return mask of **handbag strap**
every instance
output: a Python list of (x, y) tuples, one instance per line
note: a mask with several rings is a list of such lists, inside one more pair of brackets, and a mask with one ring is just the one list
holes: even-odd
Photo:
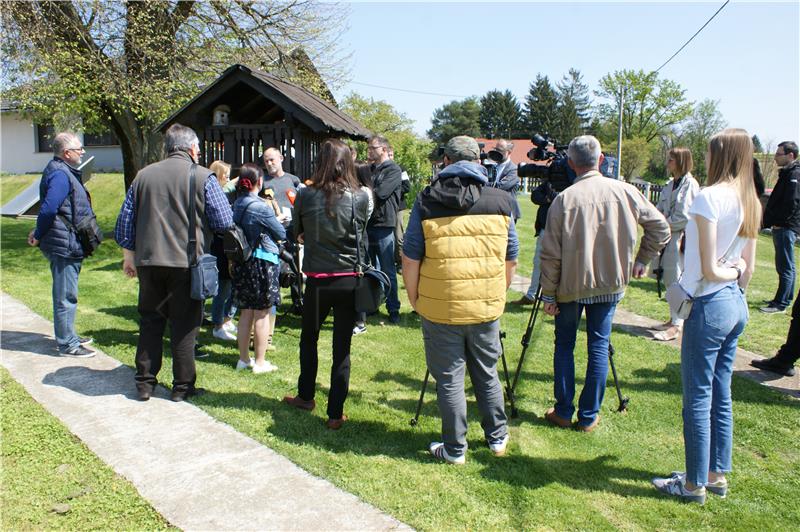
[(356, 219), (355, 212), (355, 203), (356, 195), (351, 190), (351, 207), (352, 223), (355, 231), (356, 245), (356, 263), (354, 267), (354, 271), (358, 277), (363, 277), (365, 269), (361, 259), (359, 229)]
[(188, 212), (189, 220), (189, 231), (187, 247), (187, 255), (190, 267), (195, 266), (197, 257), (196, 252), (197, 241), (196, 236), (196, 167), (197, 165), (193, 163), (190, 168), (189, 175), (189, 208)]

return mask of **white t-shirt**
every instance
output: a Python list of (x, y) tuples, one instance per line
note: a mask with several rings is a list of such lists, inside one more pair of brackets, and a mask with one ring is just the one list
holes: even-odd
[(717, 235), (715, 255), (720, 263), (737, 264), (747, 240), (737, 236), (744, 219), (744, 215), (737, 192), (734, 188), (725, 184), (703, 188), (696, 197), (689, 211), (690, 218), (686, 228), (684, 270), (679, 283), (689, 295), (696, 297), (713, 293), (728, 285), (736, 283), (736, 281), (711, 282), (707, 281), (699, 282), (703, 279), (700, 259), (698, 229), (696, 217), (701, 216), (717, 225)]

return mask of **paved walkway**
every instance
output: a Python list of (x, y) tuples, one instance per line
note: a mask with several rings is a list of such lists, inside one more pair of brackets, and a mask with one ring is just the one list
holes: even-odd
[(6, 294), (0, 294), (2, 310), (2, 363), (36, 400), (58, 418), (98, 456), (118, 473), (130, 480), (139, 492), (170, 524), (185, 530), (380, 530), (409, 529), (405, 525), (328, 482), (310, 475), (272, 450), (216, 420), (189, 403), (171, 403), (167, 390), (159, 385), (153, 398), (145, 404), (134, 399), (133, 370), (101, 352), (91, 359), (74, 359), (57, 356), (52, 335), (52, 325)]
[[(762, 371), (750, 366), (750, 360), (764, 357), (739, 348), (734, 365), (734, 373), (758, 382), (764, 385), (797, 398), (800, 398), (800, 371), (793, 377), (784, 377), (770, 372)], [(615, 313), (613, 325), (617, 328), (627, 332), (648, 338), (652, 338), (650, 330), (662, 322), (635, 314), (618, 307)], [(526, 293), (530, 283), (530, 279), (516, 274), (510, 287), (518, 292)], [(679, 339), (666, 343), (680, 349)], [(784, 336), (786, 331), (781, 332)]]

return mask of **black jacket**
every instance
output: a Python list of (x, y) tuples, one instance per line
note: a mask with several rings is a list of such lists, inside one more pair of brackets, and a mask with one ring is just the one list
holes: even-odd
[(395, 227), (397, 214), (400, 202), (402, 185), (402, 169), (393, 161), (388, 159), (375, 167), (372, 176), (373, 181), (374, 209), (369, 222), (369, 227)]
[(800, 161), (796, 160), (780, 170), (778, 180), (770, 196), (764, 212), (763, 223), (765, 227), (777, 226), (791, 229), (800, 236), (800, 188), (797, 183), (800, 178)]
[[(295, 237), (303, 233), (305, 251), (303, 259), (302, 270), (306, 273), (335, 273), (354, 272), (356, 264), (356, 225), (359, 231), (360, 257), (362, 264), (368, 264), (366, 228), (369, 201), (368, 192), (359, 189), (354, 195), (347, 191), (340, 197), (334, 199), (334, 204), (331, 209), (327, 209), (324, 191), (311, 187), (304, 187), (297, 195), (294, 206), (294, 225)], [(332, 211), (333, 217), (329, 216), (328, 210)], [(355, 225), (352, 219), (355, 210)]]

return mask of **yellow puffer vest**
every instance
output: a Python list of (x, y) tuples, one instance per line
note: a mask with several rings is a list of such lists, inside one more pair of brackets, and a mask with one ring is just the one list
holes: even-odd
[(456, 325), (484, 323), (498, 319), (503, 313), (506, 294), (505, 263), (510, 217), (502, 214), (464, 214), (464, 215), (422, 219), (422, 226), (425, 242), (425, 256), (420, 269), (417, 310), (420, 315), (432, 322)]

